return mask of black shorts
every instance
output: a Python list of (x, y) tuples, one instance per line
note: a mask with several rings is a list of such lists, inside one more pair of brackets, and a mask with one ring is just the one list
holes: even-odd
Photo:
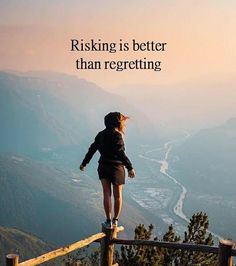
[(123, 164), (104, 163), (99, 163), (98, 167), (97, 171), (98, 170), (99, 179), (107, 179), (114, 185), (120, 185), (125, 184), (125, 169)]

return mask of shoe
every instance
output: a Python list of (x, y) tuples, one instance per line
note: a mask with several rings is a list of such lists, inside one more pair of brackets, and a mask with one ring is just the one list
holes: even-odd
[(118, 225), (118, 219), (114, 219), (114, 217), (112, 221), (112, 226), (115, 227), (119, 226)]
[(110, 228), (108, 229), (112, 228), (112, 224), (111, 220), (107, 220), (103, 222), (102, 225), (103, 227), (108, 228)]

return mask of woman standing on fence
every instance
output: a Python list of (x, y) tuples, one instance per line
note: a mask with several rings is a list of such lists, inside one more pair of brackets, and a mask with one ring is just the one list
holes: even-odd
[[(128, 158), (125, 153), (125, 147), (123, 139), (123, 135), (125, 130), (126, 122), (129, 117), (126, 116), (118, 112), (111, 112), (105, 116), (104, 120), (106, 128), (98, 133), (94, 141), (91, 145), (85, 157), (80, 166), (80, 170), (83, 171), (85, 167), (89, 162), (97, 150), (100, 152), (100, 156), (98, 168), (98, 173), (103, 189), (103, 200), (104, 208), (106, 216), (106, 221), (102, 224), (107, 227), (117, 226), (122, 206), (122, 192), (123, 184), (125, 184), (125, 172), (124, 165), (128, 171), (128, 176), (131, 178), (135, 177), (135, 172), (133, 168), (132, 164)], [(113, 187), (114, 205), (114, 215), (112, 221), (112, 203), (111, 199), (112, 191)]]

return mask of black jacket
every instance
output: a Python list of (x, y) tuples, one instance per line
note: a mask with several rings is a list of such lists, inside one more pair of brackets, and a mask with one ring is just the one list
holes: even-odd
[(132, 164), (127, 156), (126, 157), (125, 151), (125, 147), (123, 139), (121, 134), (114, 129), (106, 128), (98, 133), (94, 141), (89, 148), (89, 149), (82, 163), (83, 167), (87, 165), (97, 150), (99, 151), (101, 155), (99, 161), (97, 162), (102, 163), (115, 163), (122, 164), (129, 170), (133, 169)]

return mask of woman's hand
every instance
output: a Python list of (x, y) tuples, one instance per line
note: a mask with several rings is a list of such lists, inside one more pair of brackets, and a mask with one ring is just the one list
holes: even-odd
[(132, 169), (128, 171), (128, 175), (130, 178), (134, 178), (135, 177), (135, 173), (134, 169)]
[(79, 168), (80, 168), (81, 171), (84, 171), (85, 167), (81, 164)]

